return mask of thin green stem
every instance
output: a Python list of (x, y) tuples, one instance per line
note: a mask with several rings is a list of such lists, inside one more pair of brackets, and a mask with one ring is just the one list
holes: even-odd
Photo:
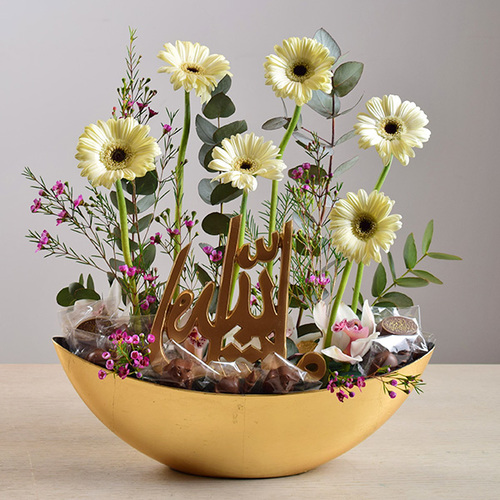
[[(352, 302), (352, 308), (354, 312), (356, 312), (358, 303), (361, 284), (363, 273), (364, 265), (362, 262), (358, 264), (355, 287), (354, 288)], [(391, 167), (393, 159), (393, 155), (391, 155), (390, 159), (387, 165), (385, 165), (374, 188), (374, 191), (380, 191), (381, 188), (384, 182), (387, 177)]]
[(337, 292), (336, 297), (331, 310), (328, 326), (325, 338), (324, 348), (330, 347), (332, 338), (332, 328), (335, 322), (336, 317), (347, 283), (352, 266), (352, 262), (348, 261), (345, 266), (342, 274), (342, 278)]
[[(175, 172), (176, 184), (176, 191), (175, 196), (176, 200), (175, 213), (175, 228), (181, 231), (182, 217), (182, 204), (184, 192), (184, 172), (185, 158), (189, 135), (191, 119), (190, 102), (190, 93), (185, 90), (185, 98), (184, 121), (182, 135), (178, 153), (178, 159)], [(179, 234), (174, 237), (174, 260), (181, 248), (181, 235)]]
[[(133, 267), (133, 264), (130, 251), (128, 223), (126, 203), (120, 178), (115, 184), (116, 188), (119, 214), (119, 221), (122, 251), (125, 263), (129, 267)], [(134, 313), (135, 315), (138, 311), (138, 302), (136, 282), (134, 276), (129, 278), (131, 297)]]
[[(272, 187), (270, 208), (269, 231), (268, 243), (271, 244), (272, 238), (272, 234), (276, 229), (277, 206), (278, 198), (278, 185), (279, 181), (273, 179), (272, 183)], [(279, 147), (278, 159), (282, 159), (284, 152), (300, 118), (301, 110), (301, 106), (296, 106), (291, 120), (283, 137)], [(267, 266), (270, 277), (272, 278), (273, 274), (273, 261), (270, 261)]]
[(356, 313), (358, 305), (359, 295), (363, 276), (364, 266), (362, 262), (358, 264), (357, 272), (355, 282), (351, 307), (354, 312)]
[[(242, 195), (240, 211), (242, 217), (239, 235), (238, 247), (239, 249), (243, 245), (244, 241), (246, 226), (247, 205), (248, 193), (245, 189)], [(240, 268), (236, 262), (234, 265), (231, 286), (229, 302), (231, 308), (236, 285), (238, 275)]]

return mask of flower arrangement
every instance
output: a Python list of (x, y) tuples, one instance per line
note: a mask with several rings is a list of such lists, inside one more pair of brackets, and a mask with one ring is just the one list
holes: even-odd
[[(390, 249), (402, 225), (401, 216), (392, 213), (395, 201), (381, 191), (394, 159), (405, 166), (430, 137), (427, 115), (415, 104), (393, 95), (369, 98), (353, 129), (338, 138), (335, 133), (335, 121), (353, 109), (343, 109), (342, 99), (355, 88), (363, 73), (363, 63), (345, 60), (336, 41), (322, 28), (311, 38), (288, 38), (264, 62), (265, 82), (284, 103), (285, 115), (266, 120), (263, 130), (284, 130), (279, 146), (248, 130), (245, 120), (226, 121), (237, 109), (229, 96), (232, 76), (228, 60), (196, 42), (167, 43), (158, 55), (164, 65), (157, 71), (169, 74), (173, 89), (185, 92), (182, 126), (177, 126), (178, 111), (156, 112), (149, 78), (139, 77), (140, 56), (135, 53), (136, 32), (131, 29), (126, 61), (127, 71), (110, 118), (87, 126), (77, 143), (76, 164), (89, 183), (84, 194), (58, 179), (52, 187), (27, 168), (24, 174), (38, 192), (30, 211), (56, 218), (56, 226), (65, 226), (86, 238), (95, 251), (89, 256), (72, 248), (50, 230), (30, 231), (28, 237), (45, 256), (64, 257), (106, 273), (111, 287), (106, 299), (97, 292), (91, 274), (71, 283), (57, 294), (70, 349), (98, 366), (96, 376), (103, 380), (109, 373), (187, 389), (235, 393), (283, 393), (326, 388), (342, 402), (363, 389), (367, 378), (378, 378), (391, 399), (400, 391), (420, 390), (420, 376), (398, 374), (397, 369), (421, 357), (433, 347), (433, 340), (422, 333), (418, 308), (401, 289), (443, 283), (419, 265), (425, 259), (460, 260), (454, 255), (429, 251), (433, 234), (433, 220), (425, 227), (420, 258), (412, 232), (403, 247), (404, 272), (398, 276)], [(381, 174), (373, 190), (344, 193), (341, 175), (356, 164), (358, 156), (336, 166), (335, 148), (357, 136), (362, 149), (374, 147), (381, 158)], [(212, 211), (201, 218), (184, 197), (185, 175), (194, 178), (202, 173), (197, 192)], [(304, 104), (328, 121), (328, 138), (304, 125), (301, 112)], [(232, 359), (209, 359), (214, 340), (206, 331), (223, 328), (221, 343), (226, 352), (236, 353)], [(242, 324), (264, 325), (272, 310), (286, 311), (268, 331), (249, 334)], [(257, 215), (248, 206), (249, 194), (268, 188), (270, 196)], [(364, 268), (375, 262), (370, 301), (361, 295)], [(194, 127), (199, 143), (199, 167), (185, 157)], [(243, 354), (264, 352), (263, 344), (279, 343), (281, 327), (286, 333), (282, 348), (261, 357)], [(284, 154), (292, 137), (304, 153), (300, 160)], [(352, 296), (348, 298), (347, 284), (354, 265), (357, 269)], [(246, 270), (255, 267), (260, 272), (254, 285)], [(296, 103), (292, 116), (287, 115), (285, 103), (290, 99)], [(192, 91), (199, 111), (193, 120)], [(387, 265), (382, 262), (381, 249), (387, 256)], [(176, 280), (164, 276), (169, 269)], [(166, 315), (178, 314), (170, 323)], [(193, 311), (204, 310), (204, 318)]]

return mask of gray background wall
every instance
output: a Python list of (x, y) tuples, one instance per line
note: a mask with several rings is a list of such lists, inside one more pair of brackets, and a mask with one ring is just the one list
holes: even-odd
[[(153, 78), (153, 86), (161, 92), (155, 109), (182, 107), (182, 93), (173, 91), (166, 75), (157, 74), (157, 52), (166, 41), (195, 40), (226, 56), (235, 75), (231, 95), (237, 106), (237, 119), (246, 118), (250, 129), (259, 132), (262, 122), (281, 113), (281, 103), (264, 83), (262, 63), (274, 45), (291, 36), (310, 36), (321, 26), (328, 30), (352, 59), (365, 62), (365, 73), (351, 101), (363, 92), (366, 98), (394, 93), (421, 106), (430, 118), (431, 139), (406, 168), (395, 163), (383, 190), (394, 198), (404, 223), (393, 252), (400, 260), (406, 234), (414, 232), (419, 242), (428, 219), (435, 218), (434, 250), (459, 254), (463, 262), (432, 261), (426, 268), (440, 277), (446, 284), (414, 290), (413, 297), (421, 305), (424, 329), (437, 335), (439, 344), (434, 361), (446, 363), (498, 363), (500, 352), (498, 337), (499, 228), (498, 205), (499, 170), (498, 165), (498, 64), (500, 3), (495, 0), (427, 0), (279, 1), (117, 1), (20, 0), (1, 4), (1, 110), (2, 171), (1, 194), (2, 239), (1, 243), (2, 311), (0, 363), (56, 362), (49, 337), (59, 332), (54, 294), (86, 270), (66, 260), (45, 259), (23, 238), (28, 228), (55, 230), (55, 221), (31, 214), (29, 210), (34, 194), (19, 173), (28, 165), (49, 182), (66, 179), (83, 192), (85, 180), (79, 177), (74, 156), (77, 139), (87, 124), (109, 117), (122, 75), (128, 25), (138, 28), (138, 52), (143, 55), (142, 73)], [(371, 189), (379, 175), (380, 161), (375, 151), (362, 152), (359, 164), (343, 178), (346, 190)], [(338, 148), (338, 163), (358, 153), (355, 141)], [(305, 121), (321, 132), (328, 125), (305, 108)], [(304, 160), (297, 148), (289, 147), (285, 159), (291, 166)], [(199, 145), (193, 134), (188, 154), (192, 167), (197, 168), (196, 153)], [(355, 113), (338, 120), (339, 132), (347, 131), (355, 121)], [(187, 195), (203, 210), (194, 183)], [(265, 134), (279, 143), (281, 132)], [(158, 134), (160, 115), (153, 125), (153, 134)], [(198, 99), (193, 99), (194, 112), (198, 111)], [(253, 206), (258, 207), (258, 197), (252, 197)], [(267, 196), (267, 185), (260, 196)]]

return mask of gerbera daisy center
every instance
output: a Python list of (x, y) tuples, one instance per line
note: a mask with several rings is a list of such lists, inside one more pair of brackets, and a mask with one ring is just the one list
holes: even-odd
[(202, 68), (198, 64), (192, 63), (185, 63), (182, 65), (182, 69), (186, 72), (196, 74), (198, 74), (202, 72)]
[(308, 64), (304, 62), (297, 62), (289, 67), (287, 71), (287, 75), (289, 79), (295, 82), (299, 82), (299, 83), (303, 82), (309, 78), (311, 73)]
[(123, 149), (119, 148), (118, 148), (114, 150), (111, 155), (111, 159), (115, 162), (119, 163), (123, 162), (126, 158), (127, 157), (126, 153)]
[(402, 134), (405, 132), (405, 126), (403, 121), (397, 118), (393, 117), (388, 117), (380, 122), (379, 133), (383, 138), (387, 140), (400, 139)]
[(131, 160), (133, 155), (129, 148), (119, 143), (111, 143), (104, 147), (103, 148), (100, 154), (100, 160), (106, 169), (107, 170), (121, 170), (127, 167)]
[(355, 218), (352, 223), (352, 230), (354, 235), (360, 240), (365, 241), (371, 238), (377, 229), (377, 222), (375, 218), (370, 214), (366, 213), (362, 213)]
[(235, 165), (240, 171), (244, 171), (246, 173), (251, 173), (256, 170), (257, 166), (257, 164), (254, 160), (246, 158), (241, 158), (236, 161), (236, 165)]

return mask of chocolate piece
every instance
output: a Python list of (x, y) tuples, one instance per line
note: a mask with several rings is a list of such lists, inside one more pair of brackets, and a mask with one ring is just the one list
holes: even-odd
[(377, 370), (383, 367), (388, 367), (392, 369), (397, 367), (399, 365), (399, 361), (397, 357), (392, 353), (387, 350), (385, 350), (376, 354), (373, 358), (368, 371), (370, 375), (374, 374)]
[(222, 393), (227, 393), (236, 394), (240, 393), (240, 379), (234, 376), (232, 377), (223, 377), (215, 386), (215, 392)]
[(102, 355), (105, 351), (103, 349), (97, 348), (88, 353), (86, 357), (87, 361), (93, 363), (102, 367), (105, 367), (106, 361), (107, 360), (103, 359)]
[(254, 388), (259, 380), (261, 376), (261, 370), (256, 368), (254, 368), (247, 376), (244, 380), (243, 388), (243, 392), (246, 393), (250, 393)]
[(168, 385), (174, 386), (174, 387), (190, 389), (191, 388), (194, 376), (193, 370), (194, 364), (191, 360), (187, 359), (176, 358), (169, 363), (164, 370), (162, 380)]
[(413, 335), (417, 333), (418, 327), (415, 321), (410, 318), (405, 317), (401, 316), (392, 316), (383, 319), (377, 326), (377, 331), (379, 331), (381, 336), (386, 335)]
[(263, 387), (264, 393), (274, 393), (279, 394), (291, 392), (294, 388), (301, 380), (300, 376), (295, 369), (285, 365), (284, 366), (280, 366), (276, 369), (270, 370), (264, 382)]

